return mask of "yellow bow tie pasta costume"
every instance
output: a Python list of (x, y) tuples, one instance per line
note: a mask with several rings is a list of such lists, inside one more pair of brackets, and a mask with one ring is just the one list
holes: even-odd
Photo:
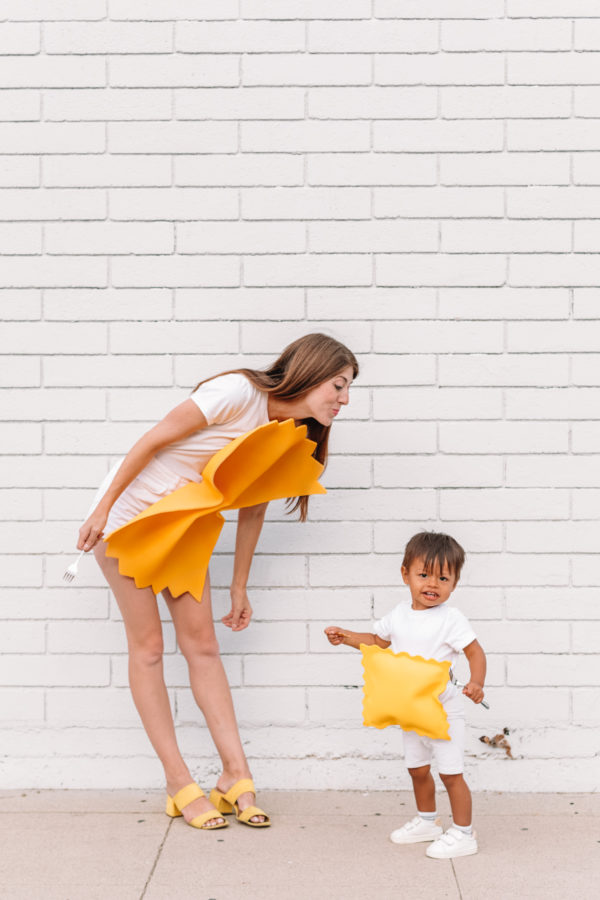
[(450, 662), (412, 656), (405, 652), (395, 653), (389, 648), (384, 649), (376, 645), (360, 644), (364, 673), (363, 725), (382, 728), (395, 724), (407, 731), (413, 731), (423, 737), (449, 740), (449, 726), (447, 716), (439, 697), (448, 685)]
[(133, 578), (138, 588), (151, 586), (156, 595), (167, 587), (175, 598), (188, 591), (200, 603), (210, 558), (225, 520), (219, 510), (243, 508), (282, 498), (327, 493), (317, 480), (324, 468), (312, 455), (316, 444), (306, 438), (306, 425), (296, 427), (292, 419), (282, 422), (272, 421), (234, 439), (210, 459), (202, 472), (202, 481), (188, 483), (152, 505), (106, 537), (107, 556), (119, 559), (119, 573)]

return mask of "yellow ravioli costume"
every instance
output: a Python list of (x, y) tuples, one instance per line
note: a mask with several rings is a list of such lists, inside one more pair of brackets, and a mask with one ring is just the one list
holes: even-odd
[(363, 725), (383, 728), (393, 724), (399, 725), (404, 731), (413, 731), (423, 737), (450, 740), (448, 717), (439, 698), (448, 685), (451, 662), (412, 656), (406, 652), (394, 653), (390, 648), (384, 649), (376, 645), (361, 645), (364, 678)]
[(325, 468), (312, 455), (317, 444), (306, 438), (306, 425), (298, 426), (290, 419), (283, 422), (271, 421), (233, 440), (211, 458), (203, 470), (201, 483), (190, 482), (153, 504), (107, 536), (107, 556), (119, 559), (119, 573), (133, 578), (138, 588), (151, 587), (156, 594), (168, 587), (175, 598), (188, 591), (200, 603), (210, 558), (224, 522), (221, 510), (243, 508), (282, 498), (327, 493), (317, 479)]

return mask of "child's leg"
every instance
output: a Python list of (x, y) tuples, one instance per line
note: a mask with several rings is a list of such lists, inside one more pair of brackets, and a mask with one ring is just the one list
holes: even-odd
[(426, 853), (428, 857), (439, 859), (449, 859), (460, 856), (472, 855), (478, 851), (477, 841), (473, 833), (471, 824), (472, 804), (470, 791), (463, 777), (464, 733), (464, 718), (449, 716), (450, 741), (436, 741), (436, 757), (439, 767), (441, 779), (448, 793), (452, 812), (453, 824), (446, 832), (427, 849)]
[(430, 769), (429, 764), (415, 768), (409, 768), (408, 771), (411, 777), (416, 804), (418, 812), (435, 812), (436, 808), (435, 795), (435, 784)]
[(437, 814), (435, 810), (435, 785), (430, 770), (430, 765), (413, 766), (408, 768), (412, 780), (418, 815), (398, 829), (394, 830), (390, 835), (392, 842), (399, 844), (434, 841), (442, 835), (443, 831), (437, 820)]
[(463, 716), (448, 716), (450, 741), (435, 741), (435, 755), (439, 770), (440, 777), (448, 793), (454, 824), (463, 827), (471, 826), (472, 808), (471, 793), (463, 777), (465, 734), (465, 724)]
[(406, 732), (404, 736), (405, 763), (412, 780), (418, 815), (390, 834), (390, 838), (394, 843), (403, 844), (434, 841), (444, 832), (437, 822), (437, 814), (435, 810), (435, 785), (430, 769), (431, 752), (426, 740), (411, 732)]
[(453, 824), (443, 835), (427, 848), (426, 855), (431, 858), (440, 859), (450, 859), (455, 857), (471, 855), (478, 852), (478, 844), (471, 825), (471, 793), (461, 773), (451, 774), (445, 774), (439, 773), (448, 793), (452, 812)]
[(471, 793), (466, 783), (462, 774), (442, 774), (440, 771), (440, 777), (448, 793), (452, 814), (454, 824), (463, 827), (470, 827), (472, 819), (472, 802)]

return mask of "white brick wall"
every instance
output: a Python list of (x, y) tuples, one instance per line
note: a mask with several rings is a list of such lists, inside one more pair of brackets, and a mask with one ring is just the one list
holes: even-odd
[[(332, 621), (364, 628), (396, 602), (401, 548), (417, 528), (447, 529), (467, 546), (468, 564), (457, 598), (489, 651), (489, 710), (469, 709), (468, 775), (474, 787), (503, 790), (596, 790), (600, 694), (597, 529), (600, 494), (600, 67), (600, 6), (592, 0), (115, 0), (0, 0), (0, 277), (1, 295), (0, 447), (0, 787), (157, 787), (161, 776), (128, 694), (125, 644), (118, 610), (91, 559), (70, 589), (61, 582), (82, 514), (112, 460), (203, 377), (243, 362), (261, 367), (293, 337), (320, 328), (346, 341), (360, 356), (362, 371), (350, 406), (334, 429), (326, 497), (313, 499), (309, 525), (290, 522), (273, 503), (251, 574), (256, 623), (237, 637), (217, 626), (246, 744), (257, 781), (265, 787), (361, 788), (406, 786), (399, 734), (361, 728), (360, 656), (326, 644), (321, 629)], [(218, 768), (187, 684), (187, 673), (162, 601), (169, 691), (184, 751), (206, 787)], [(234, 527), (229, 521), (212, 565), (217, 620), (227, 608)], [(476, 738), (510, 727), (515, 761), (488, 752)]]

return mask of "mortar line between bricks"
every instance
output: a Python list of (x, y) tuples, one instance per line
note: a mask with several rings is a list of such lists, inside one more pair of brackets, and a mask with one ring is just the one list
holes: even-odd
[(140, 900), (143, 900), (146, 894), (160, 857), (174, 820), (172, 818), (168, 824), (163, 838), (158, 848), (155, 859), (146, 881), (142, 892), (140, 896)]

